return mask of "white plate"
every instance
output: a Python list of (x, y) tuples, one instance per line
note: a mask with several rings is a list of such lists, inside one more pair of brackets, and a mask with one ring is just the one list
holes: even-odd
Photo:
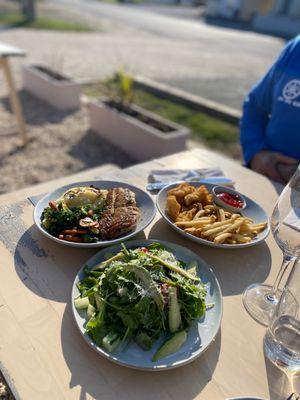
[[(207, 304), (213, 303), (215, 306), (206, 311), (205, 316), (198, 321), (194, 321), (188, 332), (188, 339), (179, 351), (156, 362), (151, 361), (152, 357), (158, 348), (162, 343), (162, 339), (157, 341), (150, 351), (144, 351), (134, 343), (130, 343), (124, 350), (114, 354), (109, 353), (95, 344), (85, 331), (84, 327), (85, 323), (84, 315), (77, 310), (74, 305), (73, 299), (79, 296), (79, 292), (76, 285), (78, 281), (82, 279), (84, 275), (82, 268), (77, 275), (74, 282), (72, 292), (72, 307), (74, 318), (79, 329), (86, 342), (97, 352), (111, 361), (124, 366), (141, 370), (156, 371), (170, 369), (182, 366), (192, 361), (201, 355), (213, 341), (219, 330), (222, 316), (222, 296), (219, 284), (213, 272), (205, 262), (193, 252), (181, 246), (171, 243), (159, 240), (148, 240), (140, 241), (136, 240), (125, 243), (127, 248), (134, 248), (142, 246), (147, 246), (151, 243), (158, 242), (174, 253), (178, 259), (186, 263), (193, 261), (198, 262), (198, 275), (207, 286), (207, 295), (206, 300)], [(91, 268), (105, 259), (106, 254), (112, 255), (117, 253), (121, 250), (121, 246), (117, 245), (100, 251), (88, 261), (85, 265)]]
[[(185, 232), (174, 224), (171, 220), (166, 213), (166, 206), (167, 192), (174, 187), (178, 186), (178, 183), (173, 183), (164, 188), (158, 193), (156, 203), (158, 209), (160, 213), (166, 222), (175, 230), (182, 235), (195, 242), (209, 246), (219, 248), (243, 248), (252, 246), (264, 241), (267, 237), (270, 231), (270, 226), (269, 219), (265, 211), (255, 202), (248, 197), (243, 195), (246, 199), (247, 207), (243, 210), (241, 212), (242, 215), (250, 218), (256, 223), (267, 222), (268, 224), (265, 230), (258, 234), (252, 241), (248, 243), (234, 244), (217, 244), (213, 242), (197, 237)], [(205, 185), (210, 192), (215, 185), (206, 183)], [(192, 182), (191, 185), (198, 187), (203, 184), (199, 182)]]
[[(86, 248), (103, 247), (119, 243), (133, 237), (146, 228), (152, 221), (156, 213), (155, 205), (150, 195), (137, 187), (126, 183), (114, 181), (85, 181), (83, 182), (76, 182), (59, 188), (43, 197), (36, 205), (34, 211), (34, 221), (39, 230), (47, 237), (54, 241), (67, 246)], [(127, 188), (131, 190), (135, 193), (137, 205), (139, 207), (141, 214), (140, 219), (135, 230), (116, 239), (99, 241), (95, 243), (79, 243), (62, 240), (48, 233), (41, 225), (41, 216), (44, 209), (49, 206), (49, 201), (58, 199), (67, 190), (76, 186), (89, 186), (92, 185), (101, 189), (108, 189), (120, 187)]]

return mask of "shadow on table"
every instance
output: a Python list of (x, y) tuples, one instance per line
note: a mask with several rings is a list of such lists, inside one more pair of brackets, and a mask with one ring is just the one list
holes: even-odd
[(99, 355), (87, 345), (76, 327), (70, 305), (68, 303), (63, 316), (61, 332), (61, 341), (64, 358), (71, 374), (70, 388), (80, 387), (80, 399), (86, 399), (90, 396), (97, 399), (112, 398), (119, 398), (123, 400), (146, 400), (154, 399), (167, 400), (171, 398), (175, 400), (187, 400), (194, 399), (210, 381), (219, 358), (221, 343), (221, 331), (217, 336), (215, 341), (200, 358), (182, 368), (157, 373), (134, 370), (114, 364)]
[(275, 400), (279, 400), (286, 399), (293, 391), (289, 382), (284, 372), (271, 363), (269, 359), (265, 355), (265, 360), (267, 376), (269, 389), (270, 399)]
[(80, 160), (85, 164), (85, 168), (90, 167), (98, 166), (100, 164), (111, 163), (116, 164), (122, 168), (124, 168), (136, 164), (136, 161), (119, 148), (110, 143), (96, 133), (91, 131), (92, 130), (87, 130), (85, 134), (81, 139), (81, 140), (74, 145), (69, 152), (70, 155), (75, 158)]
[(241, 249), (218, 249), (198, 244), (187, 239), (182, 236), (175, 231), (160, 218), (152, 227), (148, 235), (149, 239), (158, 239), (167, 238), (168, 241), (173, 242), (188, 248), (195, 252), (211, 266), (219, 281), (223, 295), (233, 295), (242, 293), (247, 286), (256, 282), (264, 282), (271, 268), (271, 254), (269, 248), (265, 242), (252, 247)]
[[(27, 288), (39, 296), (51, 300), (59, 302), (66, 302), (70, 299), (72, 287), (76, 275), (79, 270), (85, 263), (89, 259), (102, 248), (83, 249), (68, 247), (55, 242), (43, 236), (39, 231), (35, 225), (31, 225), (20, 237), (15, 247), (10, 249), (14, 254), (14, 263), (16, 272), (19, 278)], [(137, 235), (137, 239), (144, 240), (146, 235), (142, 232)]]
[[(20, 99), (25, 120), (27, 124), (32, 125), (42, 125), (46, 123), (56, 123), (64, 119), (69, 115), (77, 111), (78, 110), (59, 110), (54, 108), (47, 103), (40, 99), (32, 95), (28, 92), (24, 90), (19, 90), (19, 95)], [(12, 113), (11, 105), (9, 97), (2, 97), (0, 101), (3, 106), (8, 112)]]
[(270, 181), (273, 186), (275, 190), (278, 195), (279, 196), (280, 196), (282, 192), (285, 187), (285, 186), (277, 182), (275, 182), (271, 180)]

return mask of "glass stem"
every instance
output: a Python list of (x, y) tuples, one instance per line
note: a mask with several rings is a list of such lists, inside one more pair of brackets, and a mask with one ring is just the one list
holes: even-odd
[(276, 295), (280, 284), (285, 273), (292, 260), (296, 258), (295, 257), (284, 254), (283, 257), (283, 261), (281, 265), (280, 269), (276, 277), (274, 284), (273, 284), (271, 292), (267, 295), (267, 299), (272, 302), (278, 301), (277, 300)]

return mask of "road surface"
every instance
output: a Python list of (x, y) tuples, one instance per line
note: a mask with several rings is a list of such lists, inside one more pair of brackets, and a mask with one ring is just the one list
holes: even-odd
[(40, 32), (36, 41), (36, 32), (20, 31), (1, 33), (0, 39), (27, 49), (29, 61), (41, 62), (63, 58), (64, 71), (78, 78), (101, 78), (111, 74), (123, 65), (130, 71), (227, 105), (239, 109), (248, 90), (266, 71), (284, 45), (284, 40), (251, 32), (223, 28), (207, 24), (196, 15), (201, 9), (170, 5), (155, 5), (111, 4), (93, 0), (44, 0), (41, 4), (52, 5), (64, 16), (71, 12), (83, 19), (92, 19), (100, 24), (109, 20), (109, 28), (99, 33), (74, 33)]

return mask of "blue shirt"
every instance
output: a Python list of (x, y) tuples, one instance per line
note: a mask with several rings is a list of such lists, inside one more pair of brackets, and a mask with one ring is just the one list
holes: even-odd
[(241, 143), (245, 162), (248, 164), (255, 154), (262, 150), (269, 150), (279, 152), (283, 154), (300, 160), (300, 35), (287, 44), (277, 60), (263, 79), (254, 86), (245, 100), (243, 108), (243, 116), (241, 122)]

